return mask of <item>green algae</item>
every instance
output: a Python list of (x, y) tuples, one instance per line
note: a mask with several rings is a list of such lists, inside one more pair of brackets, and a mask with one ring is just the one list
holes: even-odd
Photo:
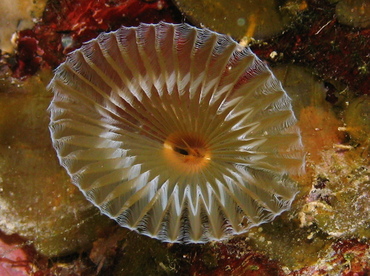
[(292, 99), (293, 109), (298, 120), (302, 109), (309, 106), (316, 106), (329, 111), (329, 104), (325, 100), (325, 94), (326, 90), (324, 86), (323, 82), (318, 81), (310, 70), (302, 66), (294, 65), (283, 65), (272, 69), (274, 74), (282, 83), (284, 88)]
[(51, 144), (48, 128), (49, 117), (46, 110), (51, 98), (51, 93), (45, 88), (52, 74), (48, 71), (39, 76), (35, 76), (24, 82), (19, 82), (15, 85), (9, 84), (7, 79), (2, 79), (3, 88), (0, 94), (0, 222), (0, 229), (7, 234), (17, 234), (28, 239), (36, 248), (39, 252), (48, 256), (58, 256), (68, 254), (90, 246), (101, 225), (110, 225), (110, 220), (100, 215), (97, 211), (70, 182), (69, 178), (59, 164)]

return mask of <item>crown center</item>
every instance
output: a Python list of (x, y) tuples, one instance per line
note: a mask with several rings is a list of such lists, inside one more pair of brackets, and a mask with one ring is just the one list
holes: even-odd
[(185, 173), (195, 173), (205, 167), (209, 162), (211, 158), (210, 152), (204, 138), (198, 135), (191, 133), (172, 133), (166, 140), (164, 144), (164, 153), (165, 157), (171, 166), (175, 167), (178, 170)]

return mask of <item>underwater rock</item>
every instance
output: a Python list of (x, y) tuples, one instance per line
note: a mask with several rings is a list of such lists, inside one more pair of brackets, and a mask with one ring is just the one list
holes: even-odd
[[(304, 205), (300, 214), (301, 226), (312, 226), (316, 227), (328, 235), (339, 238), (350, 238), (354, 237), (363, 238), (370, 238), (370, 232), (368, 226), (370, 222), (370, 209), (368, 203), (370, 199), (370, 180), (369, 161), (367, 156), (361, 154), (362, 150), (360, 147), (356, 149), (341, 151), (337, 149), (328, 150), (321, 153), (323, 161), (314, 165), (315, 176), (315, 180), (307, 198), (307, 203)], [(317, 185), (318, 182), (323, 183), (320, 179), (327, 179), (323, 184)]]
[(370, 271), (369, 266), (369, 261), (370, 257), (369, 244), (363, 241), (355, 239), (351, 239), (347, 240), (343, 240), (335, 241), (329, 248), (323, 248), (323, 250), (319, 256), (316, 263), (314, 264), (298, 270), (292, 271), (289, 275), (295, 276), (302, 275), (343, 275), (364, 276), (368, 275)]

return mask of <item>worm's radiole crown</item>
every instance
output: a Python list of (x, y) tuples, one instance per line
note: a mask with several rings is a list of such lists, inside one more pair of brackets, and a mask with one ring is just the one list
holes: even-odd
[(171, 242), (204, 242), (223, 239), (230, 235), (245, 232), (251, 227), (269, 221), (289, 208), (297, 192), (288, 175), (298, 173), (304, 165), (301, 141), (290, 99), (265, 64), (254, 55), (249, 48), (242, 48), (229, 37), (204, 29), (198, 29), (186, 24), (159, 23), (154, 25), (146, 24), (131, 28), (123, 27), (114, 32), (101, 34), (69, 55), (64, 63), (59, 66), (49, 86), (55, 94), (49, 108), (51, 116), (50, 129), (52, 140), (60, 161), (83, 194), (105, 214), (115, 220), (121, 225), (158, 239)]

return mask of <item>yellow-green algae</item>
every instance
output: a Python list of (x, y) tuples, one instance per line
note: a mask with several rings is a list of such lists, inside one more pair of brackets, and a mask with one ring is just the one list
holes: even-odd
[(306, 2), (302, 0), (298, 0), (286, 1), (283, 6), (279, 6), (279, 1), (267, 0), (262, 0), (258, 1), (252, 0), (238, 0), (233, 2), (222, 0), (174, 0), (181, 11), (183, 11), (192, 22), (198, 25), (209, 28), (218, 32), (228, 34), (237, 39), (241, 39), (244, 37), (260, 39), (264, 39), (278, 34), (284, 30), (297, 12), (304, 10), (307, 6)]
[(345, 128), (343, 130), (347, 131), (350, 135), (352, 139), (363, 145), (370, 145), (370, 96), (368, 95), (362, 95), (362, 96), (349, 100), (347, 109), (345, 110), (344, 117)]
[(351, 26), (355, 27), (366, 28), (370, 27), (370, 2), (367, 0), (341, 0), (337, 1), (336, 10), (336, 15), (340, 23)]
[(4, 73), (0, 82), (0, 230), (7, 234), (16, 233), (30, 240), (39, 252), (48, 256), (58, 256), (70, 253), (91, 246), (91, 242), (95, 239), (97, 230), (102, 225), (111, 225), (110, 220), (100, 215), (97, 211), (70, 182), (69, 178), (60, 166), (51, 143), (48, 128), (49, 117), (46, 110), (52, 95), (45, 88), (51, 77), (51, 71), (38, 75), (24, 82), (14, 81)]

